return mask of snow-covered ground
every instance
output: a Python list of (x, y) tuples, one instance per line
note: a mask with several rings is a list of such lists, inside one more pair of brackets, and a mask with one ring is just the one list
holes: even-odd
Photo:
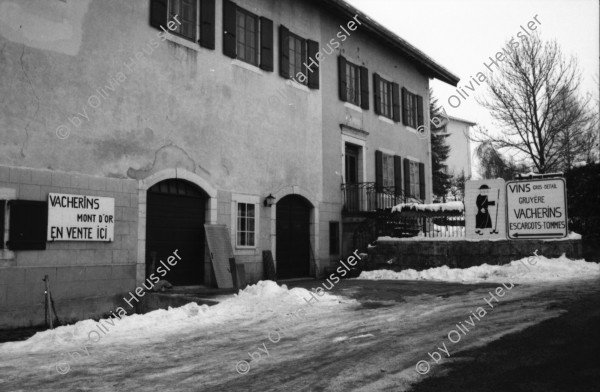
[(356, 279), (371, 280), (422, 280), (467, 283), (480, 283), (489, 282), (504, 283), (508, 282), (518, 283), (550, 282), (586, 279), (600, 279), (600, 264), (589, 262), (582, 260), (571, 260), (564, 256), (552, 260), (543, 256), (525, 258), (503, 265), (491, 265), (485, 264), (464, 269), (457, 269), (443, 266), (420, 271), (409, 269), (397, 272), (387, 270), (365, 271)]
[[(423, 377), (415, 371), (415, 365), (440, 344), (441, 337), (478, 307), (486, 305), (484, 300), (494, 288), (480, 285), (443, 285), (425, 282), (378, 282), (352, 280), (340, 282), (332, 291), (308, 303), (312, 293), (302, 287), (292, 289), (267, 281), (249, 287), (235, 296), (222, 297), (219, 304), (211, 307), (189, 304), (183, 307), (97, 322), (89, 320), (37, 334), (28, 341), (0, 344), (0, 391), (312, 391), (402, 391)], [(508, 333), (520, 330), (562, 313), (560, 309), (550, 306), (560, 296), (571, 296), (583, 291), (598, 290), (597, 280), (592, 283), (576, 279), (598, 277), (598, 265), (581, 261), (551, 260), (540, 257), (531, 272), (518, 271), (518, 262), (502, 268), (482, 266), (480, 271), (472, 270), (430, 272), (432, 279), (465, 282), (519, 281), (517, 275), (545, 274), (545, 280), (554, 280), (552, 288), (536, 283), (513, 287), (488, 314), (458, 343), (449, 347), (451, 362), (456, 352), (486, 344)], [(363, 292), (370, 284), (373, 294), (368, 296)], [(89, 343), (90, 334), (101, 338)], [(418, 274), (408, 279), (423, 279)]]

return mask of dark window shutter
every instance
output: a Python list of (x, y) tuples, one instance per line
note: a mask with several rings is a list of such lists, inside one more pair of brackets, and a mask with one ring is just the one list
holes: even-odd
[(412, 197), (413, 195), (411, 194), (410, 187), (410, 160), (405, 158), (403, 161), (404, 167), (404, 194), (408, 197)]
[(381, 88), (380, 83), (381, 79), (379, 75), (376, 73), (373, 74), (374, 86), (374, 108), (375, 114), (380, 115), (381, 113)]
[(347, 87), (346, 68), (347, 64), (346, 59), (342, 56), (338, 56), (338, 67), (339, 89), (339, 97), (341, 101), (347, 102)]
[(260, 68), (266, 71), (272, 72), (274, 68), (273, 65), (273, 42), (274, 38), (273, 33), (273, 22), (269, 19), (260, 16), (261, 43), (260, 64)]
[(424, 124), (424, 118), (423, 103), (423, 99), (422, 97), (417, 95), (416, 97), (417, 107), (417, 127), (423, 126)]
[(227, 56), (233, 58), (237, 58), (237, 51), (236, 30), (237, 32), (236, 18), (237, 6), (232, 2), (228, 0), (223, 0), (223, 53)]
[(402, 119), (403, 125), (408, 126), (408, 100), (410, 99), (408, 91), (403, 87), (402, 90)]
[(46, 249), (48, 207), (46, 202), (17, 200), (12, 200), (9, 204), (10, 211), (9, 240), (7, 244), (9, 249), (14, 250), (42, 250)]
[(395, 193), (397, 197), (401, 196), (402, 194), (402, 158), (398, 155), (394, 156), (394, 175)]
[(4, 249), (4, 245), (5, 221), (5, 217), (6, 201), (4, 200), (0, 200), (0, 249)]
[(210, 49), (215, 49), (215, 0), (200, 0), (200, 37), (199, 41), (200, 46)]
[(400, 98), (399, 85), (396, 83), (392, 83), (392, 94), (393, 116), (393, 121), (398, 122), (400, 122)]
[(376, 151), (375, 154), (375, 158), (376, 180), (376, 192), (382, 192), (383, 190), (383, 153), (380, 151)]
[(361, 95), (361, 107), (366, 110), (370, 109), (369, 108), (369, 84), (368, 69), (365, 67), (360, 67), (360, 73)]
[(424, 163), (419, 163), (419, 176), (420, 192), (420, 196), (421, 200), (425, 200), (425, 167)]
[(150, 25), (158, 29), (162, 26), (166, 28), (168, 13), (168, 0), (150, 0)]
[[(308, 87), (312, 89), (320, 89), (320, 66), (312, 65), (311, 68), (312, 72), (308, 71)], [(307, 40), (307, 45), (308, 55), (307, 64), (312, 64), (313, 59), (317, 64), (319, 63), (316, 58), (316, 56), (319, 51), (319, 43), (311, 40)]]
[(284, 25), (280, 25), (279, 30), (279, 36), (280, 68), (280, 74), (283, 78), (290, 79), (289, 51), (289, 31)]

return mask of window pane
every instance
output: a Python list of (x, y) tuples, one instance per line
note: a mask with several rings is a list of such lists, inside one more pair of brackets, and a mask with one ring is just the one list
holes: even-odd
[(255, 215), (255, 205), (251, 204), (247, 204), (247, 216), (251, 218), (253, 218)]
[(247, 233), (247, 246), (255, 246), (255, 237), (254, 233)]

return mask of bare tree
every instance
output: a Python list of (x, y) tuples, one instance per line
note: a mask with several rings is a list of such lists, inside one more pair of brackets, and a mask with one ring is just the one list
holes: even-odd
[(479, 172), (482, 178), (487, 179), (491, 179), (502, 178), (506, 180), (511, 180), (515, 178), (516, 174), (521, 173), (525, 173), (529, 169), (523, 164), (519, 164), (515, 163), (514, 159), (505, 157), (496, 150), (492, 142), (487, 141), (478, 145), (475, 151), (475, 153), (479, 161)]
[[(489, 98), (477, 100), (487, 108), (504, 133), (498, 136), (484, 130), (475, 139), (479, 142), (491, 142), (494, 150), (509, 149), (518, 151), (525, 155), (540, 174), (563, 168), (573, 163), (573, 154), (566, 154), (565, 150), (580, 151), (579, 143), (585, 140), (582, 136), (590, 127), (593, 116), (588, 108), (589, 98), (583, 100), (578, 94), (581, 79), (576, 61), (573, 57), (566, 61), (556, 41), (543, 42), (537, 33), (523, 42), (512, 42), (506, 46), (513, 49), (507, 53), (505, 61), (499, 64), (499, 69), (489, 76)], [(570, 164), (564, 161), (569, 158)]]

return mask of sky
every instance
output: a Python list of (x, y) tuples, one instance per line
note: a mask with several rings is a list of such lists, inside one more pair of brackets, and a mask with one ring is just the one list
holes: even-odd
[[(565, 55), (577, 58), (582, 78), (582, 95), (588, 92), (598, 99), (600, 88), (598, 82), (600, 63), (600, 39), (599, 0), (455, 0), (451, 1), (435, 0), (345, 0), (353, 5), (422, 51), (461, 79), (460, 87), (479, 71), (488, 71), (483, 62), (490, 63), (489, 58), (505, 47), (505, 43), (513, 37), (518, 41), (517, 32), (537, 15), (540, 24), (537, 28), (543, 39), (556, 39)], [(473, 96), (467, 98), (454, 110), (447, 101), (451, 95), (456, 95), (455, 88), (433, 79), (431, 86), (437, 99), (450, 115), (467, 119), (485, 126), (491, 130), (497, 130), (489, 113), (477, 103)], [(476, 96), (485, 96), (487, 87), (483, 84), (475, 90)]]

